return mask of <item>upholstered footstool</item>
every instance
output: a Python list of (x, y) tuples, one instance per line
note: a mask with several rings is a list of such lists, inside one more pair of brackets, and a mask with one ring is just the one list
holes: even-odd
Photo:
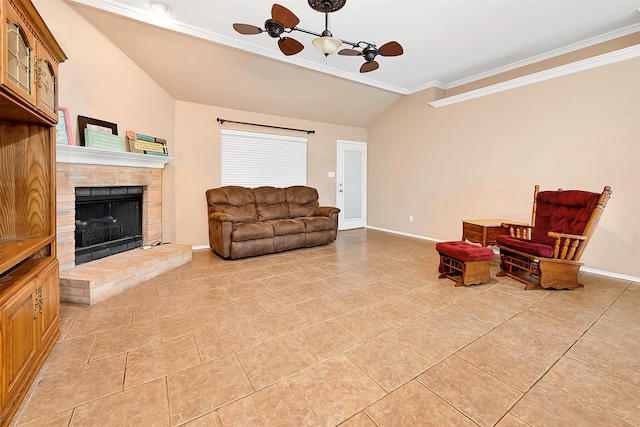
[(440, 260), (438, 270), (441, 273), (439, 278), (448, 278), (456, 282), (455, 286), (462, 286), (485, 283), (490, 281), (489, 263), (494, 257), (494, 253), (491, 249), (477, 246), (461, 241), (452, 241), (450, 242), (441, 242), (436, 244), (436, 249), (440, 256)]

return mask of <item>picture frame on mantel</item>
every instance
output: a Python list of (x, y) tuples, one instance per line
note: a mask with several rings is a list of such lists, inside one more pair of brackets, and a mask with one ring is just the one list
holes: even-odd
[(58, 122), (56, 128), (56, 143), (61, 144), (76, 145), (72, 135), (72, 130), (70, 120), (70, 114), (68, 108), (59, 106), (58, 109)]
[(114, 135), (118, 135), (117, 124), (101, 120), (79, 115), (78, 118), (78, 125), (80, 145), (85, 147), (85, 129), (97, 130), (102, 132), (109, 133)]

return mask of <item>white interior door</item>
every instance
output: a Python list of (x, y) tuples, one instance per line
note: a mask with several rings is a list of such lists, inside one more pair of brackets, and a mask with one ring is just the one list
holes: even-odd
[(366, 221), (366, 179), (367, 175), (366, 170), (366, 143), (349, 141), (338, 140), (338, 160), (337, 193), (338, 197), (337, 204), (341, 211), (339, 215), (339, 229), (342, 230), (365, 227)]

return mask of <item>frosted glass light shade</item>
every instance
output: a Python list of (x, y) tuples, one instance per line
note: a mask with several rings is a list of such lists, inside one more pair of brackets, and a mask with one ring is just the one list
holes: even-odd
[(342, 41), (336, 38), (327, 36), (323, 36), (315, 39), (312, 42), (318, 51), (325, 56), (331, 55), (342, 45)]
[(170, 6), (160, 1), (150, 1), (149, 4), (151, 8), (158, 12), (165, 13), (169, 13), (171, 10)]

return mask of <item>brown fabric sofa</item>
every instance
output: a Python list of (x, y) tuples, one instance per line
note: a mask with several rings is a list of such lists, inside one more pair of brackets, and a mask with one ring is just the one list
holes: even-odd
[(334, 207), (319, 207), (318, 194), (315, 188), (303, 186), (294, 186), (286, 188), (260, 187), (254, 189), (237, 186), (227, 186), (206, 190), (209, 219), (209, 239), (211, 249), (225, 259), (235, 259), (278, 252), (298, 248), (328, 244), (337, 238), (338, 217), (339, 209)]

